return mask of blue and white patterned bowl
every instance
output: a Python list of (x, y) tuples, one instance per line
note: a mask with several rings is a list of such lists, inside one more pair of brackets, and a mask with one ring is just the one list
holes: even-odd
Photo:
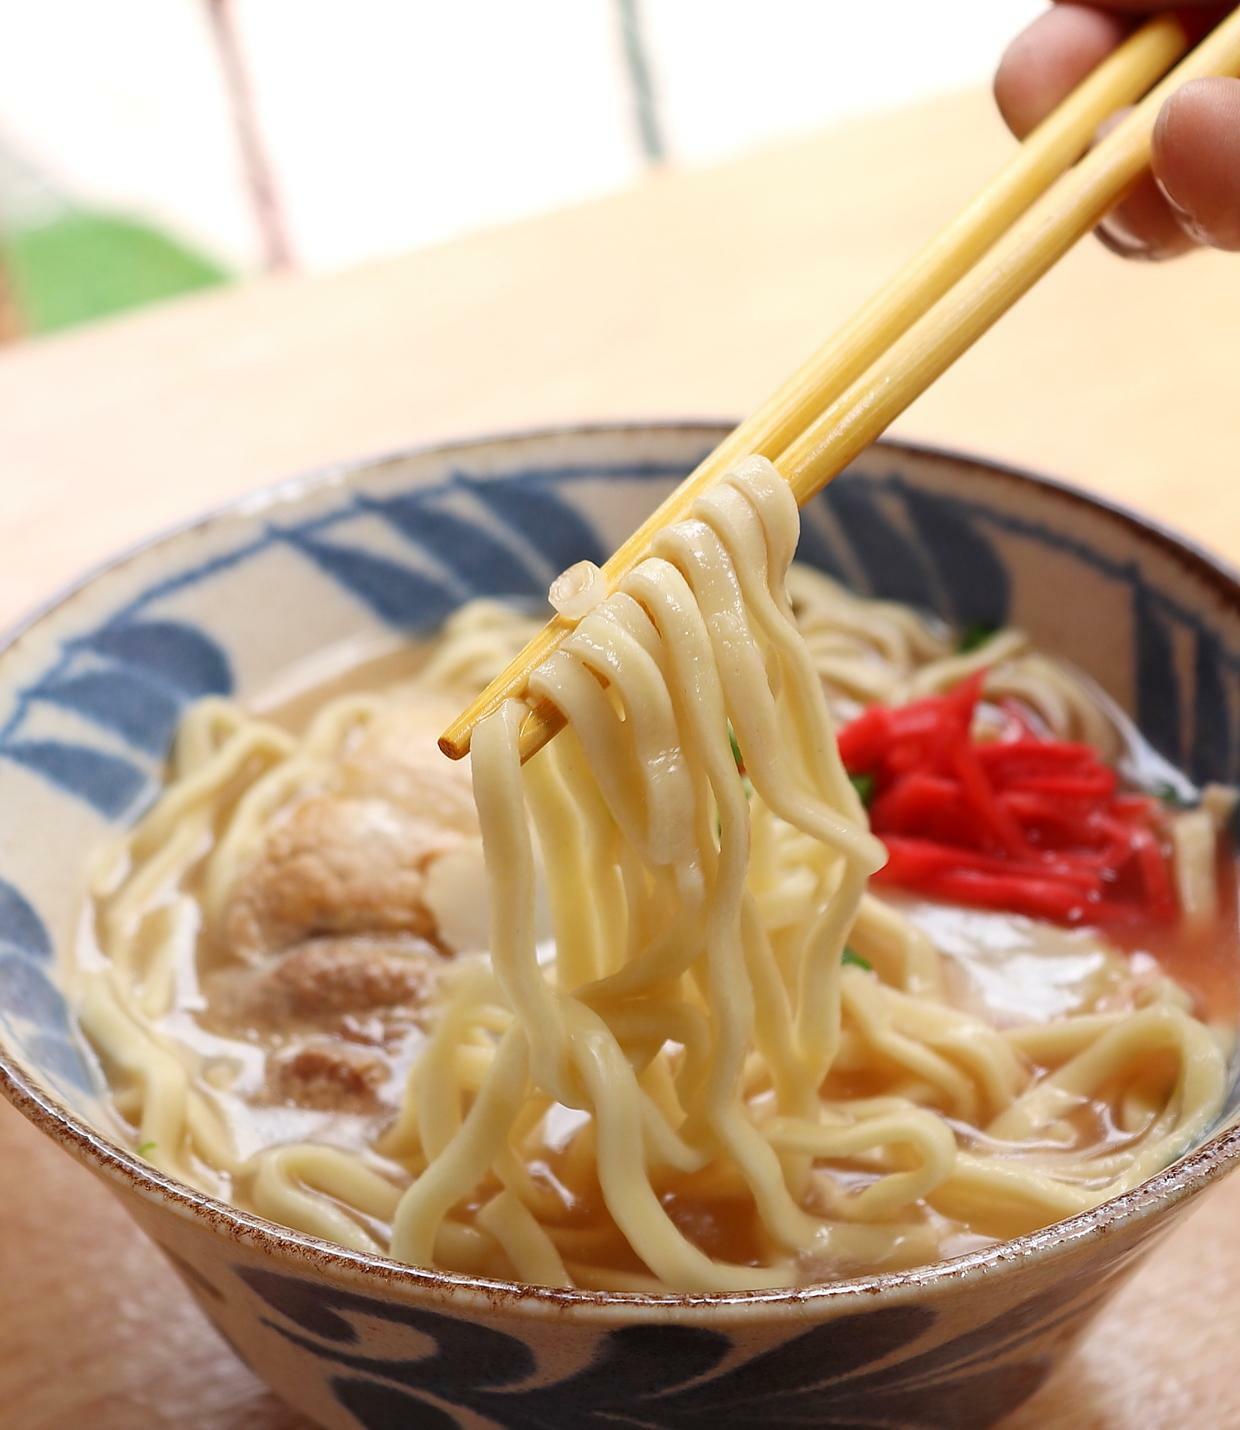
[[(1229, 1122), (1203, 1146), (1126, 1196), (1047, 1230), (924, 1270), (778, 1293), (654, 1298), (528, 1288), (418, 1270), (334, 1247), (237, 1212), (170, 1181), (101, 1134), (101, 1082), (58, 986), (58, 960), (78, 919), (87, 851), (151, 799), (168, 741), (187, 702), (207, 693), (254, 694), (317, 651), (385, 631), (427, 632), (470, 595), (541, 596), (554, 573), (583, 556), (600, 560), (723, 433), (716, 425), (599, 427), (526, 435), (397, 456), (292, 483), (149, 545), (93, 576), (20, 629), (0, 656), (0, 1088), (22, 1111), (107, 1182), (180, 1270), (190, 1291), (247, 1362), (290, 1402), (325, 1426), (682, 1426), (984, 1426), (1035, 1390), (1063, 1348), (1180, 1208), (1240, 1158), (1240, 1133)], [(1162, 752), (1197, 778), (1234, 780), (1240, 772), (1240, 591), (1233, 577), (1173, 537), (1069, 489), (970, 459), (890, 443), (871, 451), (806, 513), (801, 556), (866, 591), (926, 606), (955, 623), (1012, 621), (1095, 674)]]

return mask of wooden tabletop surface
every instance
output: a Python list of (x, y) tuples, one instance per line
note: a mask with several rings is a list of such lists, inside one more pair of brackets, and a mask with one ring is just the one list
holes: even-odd
[[(0, 353), (0, 625), (9, 622), (116, 548), (238, 494), (306, 468), (441, 437), (604, 417), (737, 415), (754, 404), (992, 171), (1008, 149), (985, 96), (974, 93), (864, 120), (706, 172), (665, 174), (622, 196), (337, 276), (266, 280)], [(1091, 243), (1072, 255), (906, 416), (900, 431), (1053, 472), (1168, 520), (1227, 557), (1240, 553), (1240, 259), (1207, 254), (1170, 266), (1124, 265)], [(237, 1363), (106, 1191), (5, 1106), (0, 1111), (0, 1421), (19, 1430), (95, 1429), (290, 1430), (302, 1424)], [(1240, 1179), (1217, 1191), (1160, 1247), (1053, 1379), (1010, 1426), (1121, 1429), (1240, 1425), (1240, 1376), (1231, 1374), (1240, 1333)]]

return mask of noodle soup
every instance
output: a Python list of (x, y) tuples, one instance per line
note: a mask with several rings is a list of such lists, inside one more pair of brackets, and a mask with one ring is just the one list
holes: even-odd
[(567, 716), (568, 730), (520, 770), (515, 706), (478, 727), (471, 772), (437, 753), (437, 730), (536, 630), (534, 619), (490, 602), (466, 605), (426, 650), (372, 653), (257, 712), (206, 700), (183, 723), (163, 797), (120, 847), (101, 851), (72, 976), (82, 1025), (107, 1074), (124, 1135), (159, 1169), (275, 1221), (362, 1251), (509, 1280), (621, 1290), (744, 1290), (922, 1264), (1060, 1220), (1135, 1185), (1198, 1140), (1221, 1111), (1235, 1018), (1236, 916), (1226, 790), (1197, 791), (1159, 761), (1084, 677), (1031, 647), (1019, 631), (951, 633), (902, 606), (856, 598), (813, 570), (792, 566), (796, 507), (769, 465), (752, 461), (708, 496), (621, 591), (591, 608), (534, 686)]

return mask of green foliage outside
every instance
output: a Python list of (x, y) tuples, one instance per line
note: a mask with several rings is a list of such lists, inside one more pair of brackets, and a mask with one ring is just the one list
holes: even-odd
[(229, 274), (212, 261), (145, 224), (118, 216), (70, 210), (44, 223), (7, 234), (4, 239), (4, 259), (24, 329), (31, 333), (52, 331), (227, 281)]

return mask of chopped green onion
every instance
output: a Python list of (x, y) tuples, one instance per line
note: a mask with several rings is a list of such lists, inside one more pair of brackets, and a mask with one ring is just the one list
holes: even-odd
[(961, 633), (958, 643), (958, 651), (963, 654), (974, 651), (990, 640), (997, 633), (997, 627), (990, 623), (982, 622), (973, 622), (966, 626)]
[(1180, 809), (1187, 809), (1195, 807), (1196, 803), (1194, 798), (1186, 795), (1168, 780), (1155, 785), (1151, 791), (1154, 797), (1171, 808)]
[(849, 778), (862, 804), (868, 807), (873, 797), (875, 790), (875, 777), (867, 772), (858, 774), (850, 774)]
[(842, 957), (842, 965), (858, 967), (867, 972), (873, 972), (872, 965), (853, 950), (850, 946), (845, 946)]
[(743, 771), (744, 767), (744, 761), (734, 731), (729, 722), (728, 729), (729, 740), (736, 765), (738, 769)]
[(142, 1156), (146, 1156), (157, 1148), (157, 1143), (151, 1139), (138, 1144), (136, 1151), (137, 1155)]
[[(741, 778), (741, 784), (747, 800), (751, 800), (754, 792), (752, 782), (743, 772), (743, 762), (733, 733), (729, 724), (729, 737), (738, 771), (742, 771)], [(717, 817), (716, 824), (717, 835), (721, 835), (722, 829), (722, 821)]]

